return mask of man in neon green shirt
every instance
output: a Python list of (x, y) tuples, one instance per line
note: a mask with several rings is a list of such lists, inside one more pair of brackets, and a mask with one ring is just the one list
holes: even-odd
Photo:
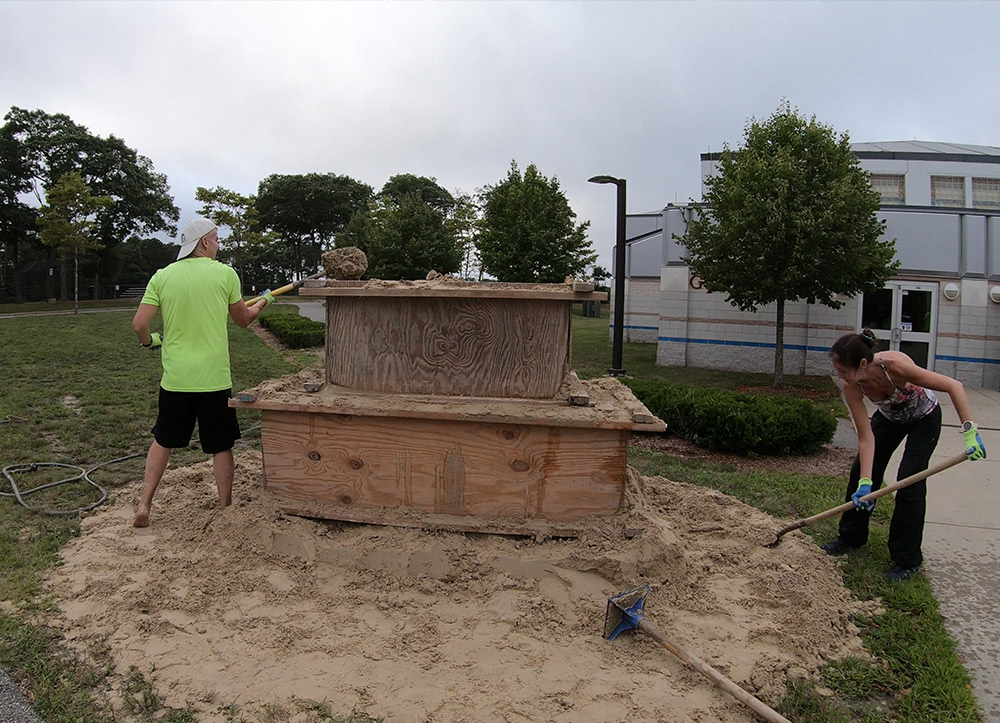
[[(197, 420), (202, 451), (213, 455), (213, 468), (220, 504), (224, 507), (231, 503), (234, 469), (233, 445), (240, 435), (235, 409), (228, 406), (232, 387), (228, 341), (227, 321), (230, 316), (239, 327), (247, 327), (274, 298), (267, 290), (259, 301), (248, 307), (242, 299), (240, 280), (233, 269), (215, 260), (219, 247), (217, 227), (206, 219), (194, 219), (183, 231), (177, 260), (156, 272), (150, 281), (133, 320), (133, 329), (142, 346), (161, 349), (163, 371), (159, 393), (158, 415), (153, 431), (154, 439), (147, 454), (143, 487), (133, 526), (148, 527), (152, 499), (168, 463), (172, 448), (187, 447)], [(150, 325), (158, 310), (161, 314), (164, 334), (150, 333)]]

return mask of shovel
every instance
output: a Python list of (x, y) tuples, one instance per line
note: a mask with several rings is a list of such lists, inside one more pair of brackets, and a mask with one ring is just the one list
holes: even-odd
[(660, 629), (641, 618), (645, 599), (650, 591), (649, 584), (609, 597), (605, 620), (604, 637), (611, 641), (621, 632), (638, 628), (652, 637), (688, 666), (710, 678), (715, 684), (749, 707), (764, 719), (773, 723), (792, 723), (703, 661), (668, 640)]
[[(299, 280), (271, 291), (272, 296), (277, 296), (298, 288), (302, 286), (305, 281), (315, 279), (325, 275), (326, 271), (325, 270), (305, 277)], [(245, 302), (247, 306), (251, 306), (259, 301), (263, 297), (259, 296), (251, 299)]]
[[(880, 497), (923, 480), (932, 475), (941, 472), (966, 460), (968, 456), (963, 452), (947, 460), (888, 486), (884, 486), (860, 498), (861, 501), (873, 501)], [(799, 521), (780, 530), (773, 542), (763, 545), (767, 547), (774, 547), (779, 543), (783, 535), (794, 530), (799, 529), (814, 522), (836, 515), (855, 508), (854, 502), (850, 501), (828, 510)]]

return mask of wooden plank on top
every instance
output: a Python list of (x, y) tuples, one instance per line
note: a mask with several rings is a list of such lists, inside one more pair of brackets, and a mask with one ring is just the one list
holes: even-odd
[(489, 288), (467, 288), (443, 286), (439, 287), (433, 286), (359, 286), (339, 287), (324, 286), (314, 287), (304, 286), (299, 289), (299, 295), (313, 297), (415, 297), (453, 299), (461, 298), (542, 300), (574, 302), (585, 301), (607, 301), (607, 292), (576, 292), (568, 285), (557, 285), (554, 289), (539, 288), (535, 289)]
[(545, 403), (532, 407), (524, 403), (535, 400), (513, 400), (485, 406), (479, 404), (465, 405), (460, 396), (447, 403), (413, 403), (406, 396), (386, 394), (382, 398), (384, 402), (381, 406), (374, 403), (376, 397), (368, 394), (363, 401), (344, 398), (335, 400), (324, 399), (316, 395), (303, 394), (290, 396), (259, 398), (251, 402), (242, 402), (235, 398), (229, 399), (229, 407), (307, 413), (325, 416), (394, 417), (407, 419), (505, 423), (558, 428), (652, 431), (664, 431), (664, 424), (637, 425), (630, 416), (610, 415), (592, 406), (572, 406), (568, 404), (558, 407)]

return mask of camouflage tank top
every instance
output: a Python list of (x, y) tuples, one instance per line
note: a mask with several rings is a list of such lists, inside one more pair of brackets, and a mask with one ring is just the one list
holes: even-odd
[(922, 418), (934, 410), (938, 403), (936, 396), (933, 391), (909, 382), (903, 387), (899, 387), (890, 376), (882, 360), (878, 358), (878, 362), (894, 390), (886, 399), (879, 401), (869, 398), (875, 405), (880, 413), (889, 420), (898, 423), (909, 423)]

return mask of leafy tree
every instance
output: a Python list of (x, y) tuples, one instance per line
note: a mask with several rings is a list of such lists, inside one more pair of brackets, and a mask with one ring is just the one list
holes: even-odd
[(844, 305), (836, 295), (852, 296), (881, 289), (899, 265), (893, 261), (896, 240), (879, 241), (886, 225), (875, 216), (881, 200), (870, 184), (870, 178), (852, 152), (847, 134), (836, 135), (830, 127), (801, 117), (785, 101), (767, 121), (751, 120), (746, 126), (743, 146), (736, 150), (724, 147), (716, 174), (705, 180), (706, 192), (683, 238), (677, 237), (687, 248), (687, 262), (708, 291), (727, 293), (727, 301), (746, 312), (774, 302), (776, 306), (774, 386), (783, 387), (784, 302), (800, 300), (838, 308)]
[(220, 252), (220, 260), (232, 262), (242, 279), (245, 279), (248, 265), (256, 266), (256, 262), (267, 246), (273, 240), (270, 234), (265, 233), (260, 223), (254, 196), (245, 196), (219, 186), (214, 189), (198, 187), (194, 197), (204, 205), (198, 210), (200, 214), (210, 219), (219, 226), (228, 228), (230, 234), (225, 238), (226, 244), (225, 253)]
[(390, 198), (398, 204), (406, 194), (415, 194), (423, 201), (443, 214), (449, 214), (455, 206), (456, 201), (452, 194), (438, 184), (435, 178), (422, 177), (411, 174), (399, 174), (391, 177), (384, 185), (379, 195)]
[(22, 256), (25, 245), (34, 240), (38, 210), (23, 201), (23, 197), (33, 191), (37, 165), (33, 154), (26, 150), (23, 137), (24, 122), (9, 117), (0, 130), (0, 235), (7, 258), (11, 262), (15, 301), (19, 302), (23, 300), (20, 283)]
[[(0, 237), (3, 243), (0, 249), (8, 254), (0, 254), (3, 258), (3, 268), (0, 268), (0, 276), (5, 276), (9, 265), (13, 282), (12, 294), (15, 302), (20, 303), (24, 300), (20, 282), (20, 270), (23, 245), (32, 241), (35, 237), (37, 211), (16, 199), (6, 204), (0, 200)], [(6, 283), (0, 282), (0, 288), (6, 287)]]
[(387, 279), (423, 279), (431, 269), (444, 274), (458, 272), (462, 259), (462, 250), (453, 230), (448, 226), (442, 212), (422, 199), (417, 193), (405, 193), (397, 200), (391, 196), (381, 194), (354, 216), (337, 239), (338, 246), (356, 246), (365, 252), (368, 259), (367, 277)]
[(371, 187), (346, 176), (311, 173), (303, 175), (270, 175), (259, 184), (255, 205), (262, 225), (274, 231), (291, 246), (292, 270), (298, 276), (303, 275), (303, 269), (319, 269), (322, 251), (344, 227), (357, 210), (363, 207), (372, 194)]
[(49, 114), (40, 110), (33, 111), (12, 107), (5, 117), (5, 123), (0, 132), (0, 217), (18, 212), (13, 206), (26, 194), (32, 194), (39, 205), (44, 204), (47, 191), (66, 173), (77, 172), (83, 177), (93, 195), (110, 197), (113, 202), (98, 209), (94, 220), (94, 235), (102, 242), (103, 251), (91, 259), (95, 278), (95, 288), (99, 288), (96, 275), (103, 264), (106, 268), (120, 259), (115, 247), (134, 233), (175, 232), (179, 212), (171, 198), (165, 176), (154, 171), (152, 162), (114, 136), (98, 137), (63, 114)]
[(103, 245), (95, 235), (97, 212), (115, 202), (108, 196), (93, 196), (81, 174), (71, 171), (60, 177), (47, 193), (47, 203), (42, 206), (39, 224), (42, 242), (54, 249), (61, 260), (73, 259), (74, 265), (74, 312), (78, 313), (79, 291), (79, 262), (81, 254), (101, 249)]
[(85, 154), (81, 167), (93, 194), (111, 197), (114, 202), (96, 214), (97, 236), (109, 251), (134, 234), (145, 235), (163, 232), (171, 236), (175, 235), (179, 212), (170, 193), (166, 175), (155, 171), (152, 161), (126, 145), (122, 139), (110, 135), (106, 138), (90, 136), (84, 148)]
[(500, 281), (560, 283), (568, 276), (578, 276), (598, 257), (585, 233), (590, 222), (575, 225), (576, 214), (571, 208), (556, 179), (548, 179), (540, 173), (534, 164), (529, 165), (522, 176), (513, 160), (507, 178), (495, 186), (487, 186), (481, 193), (483, 216), (477, 243), (483, 270)]
[(459, 191), (455, 197), (455, 205), (446, 222), (456, 239), (462, 252), (461, 277), (467, 280), (482, 280), (482, 268), (476, 243), (479, 226), (479, 208), (471, 196)]
[(590, 270), (590, 277), (594, 286), (595, 290), (610, 291), (610, 289), (605, 282), (611, 277), (611, 273), (603, 267), (598, 265), (593, 265)]
[(132, 236), (119, 247), (121, 258), (119, 264), (120, 269), (118, 278), (124, 283), (130, 285), (146, 284), (153, 274), (176, 259), (177, 248), (175, 244), (161, 241), (155, 238), (144, 238), (137, 236)]

